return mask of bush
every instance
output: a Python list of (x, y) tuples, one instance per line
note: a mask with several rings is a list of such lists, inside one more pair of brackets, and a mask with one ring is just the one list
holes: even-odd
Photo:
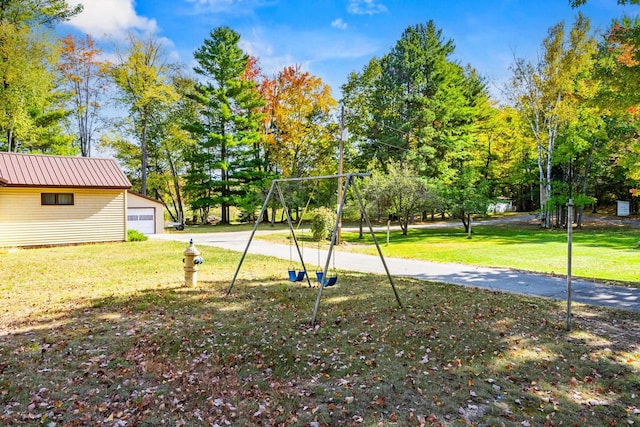
[(127, 229), (127, 241), (133, 242), (134, 241), (145, 241), (149, 238), (147, 236), (143, 234), (136, 230), (131, 229)]
[(317, 241), (330, 238), (336, 221), (336, 213), (330, 209), (325, 207), (321, 207), (314, 210), (311, 224), (311, 228), (314, 240)]

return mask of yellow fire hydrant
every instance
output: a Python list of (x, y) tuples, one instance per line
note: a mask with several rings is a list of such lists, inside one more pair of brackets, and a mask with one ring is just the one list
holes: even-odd
[(191, 239), (187, 248), (184, 252), (184, 257), (183, 259), (185, 275), (185, 286), (190, 287), (197, 287), (197, 275), (199, 267), (204, 261), (200, 254), (198, 250), (193, 244), (193, 239)]

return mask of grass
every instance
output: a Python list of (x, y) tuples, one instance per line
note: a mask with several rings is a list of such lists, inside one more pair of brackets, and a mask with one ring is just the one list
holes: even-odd
[[(179, 231), (172, 228), (167, 228), (163, 231), (166, 233), (170, 233), (183, 234), (185, 233), (192, 234), (230, 232), (245, 231), (251, 231), (254, 227), (256, 223), (243, 223), (241, 224), (223, 224), (211, 225), (207, 224), (201, 225), (186, 225), (184, 231)], [(288, 226), (287, 223), (278, 222), (272, 227), (269, 225), (262, 225), (260, 229), (268, 229), (276, 231), (279, 230), (288, 230)]]
[[(410, 228), (407, 236), (402, 236), (401, 231), (391, 231), (390, 244), (386, 246), (386, 233), (377, 233), (377, 238), (382, 247), (384, 256), (420, 259), (429, 261), (458, 263), (471, 265), (509, 268), (553, 274), (566, 274), (567, 254), (567, 231), (541, 229), (534, 225), (504, 225), (485, 225), (473, 226), (473, 239), (468, 239), (461, 226), (446, 228)], [(633, 286), (640, 286), (640, 230), (622, 226), (591, 226), (573, 232), (572, 271), (575, 276), (605, 281), (620, 282)], [(343, 241), (350, 243), (349, 250), (373, 254), (377, 250), (371, 246), (371, 235), (365, 234), (365, 239), (358, 239), (358, 233), (343, 233)]]
[(0, 425), (289, 425), (304, 426), (361, 425), (365, 426), (472, 425), (616, 425), (640, 423), (640, 314), (574, 305), (573, 331), (565, 332), (563, 306), (559, 302), (403, 279), (396, 283), (405, 308), (398, 308), (386, 278), (344, 272), (337, 287), (324, 289), (317, 327), (308, 324), (318, 290), (286, 281), (286, 261), (248, 255), (231, 296), (225, 294), (240, 254), (199, 246), (206, 263), (201, 266), (199, 288), (183, 288), (182, 255), (184, 243), (150, 241), (0, 252)]
[[(519, 223), (473, 226), (473, 239), (468, 239), (460, 224), (445, 227), (429, 228), (410, 227), (407, 235), (403, 236), (399, 230), (391, 230), (390, 241), (386, 246), (386, 231), (375, 234), (385, 256), (481, 266), (500, 267), (551, 274), (566, 275), (567, 255), (567, 233), (562, 230), (542, 230), (539, 226)], [(603, 225), (599, 226), (590, 225), (573, 231), (572, 274), (578, 277), (636, 287), (640, 287), (640, 229), (624, 226)], [(343, 244), (337, 249), (377, 255), (371, 236), (365, 228), (364, 238), (360, 240), (356, 232), (342, 232)], [(257, 238), (288, 244), (289, 233), (284, 232), (271, 235), (262, 235)], [(311, 241), (311, 234), (298, 233), (298, 239), (315, 247), (316, 243)]]

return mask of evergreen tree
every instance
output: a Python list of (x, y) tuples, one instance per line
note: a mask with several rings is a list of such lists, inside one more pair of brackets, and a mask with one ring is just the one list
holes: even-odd
[(70, 6), (66, 0), (3, 0), (0, 5), (0, 22), (4, 23), (8, 23), (19, 26), (24, 24), (37, 25), (52, 25), (59, 22), (66, 21), (84, 10), (82, 4), (78, 4), (75, 6)]
[[(488, 188), (482, 181), (481, 169), (475, 164), (480, 157), (478, 138), (482, 122), (488, 121), (493, 111), (484, 82), (472, 68), (465, 69), (450, 59), (455, 49), (453, 42), (445, 39), (431, 20), (426, 24), (407, 28), (393, 49), (379, 60), (372, 60), (361, 74), (352, 74), (344, 88), (344, 103), (347, 109), (347, 124), (353, 137), (358, 139), (363, 157), (368, 165), (373, 159), (387, 166), (391, 160), (416, 171), (422, 177), (429, 178), (432, 185), (444, 187), (464, 185), (457, 194), (466, 194)], [(459, 210), (460, 203), (456, 201), (455, 206)], [(466, 214), (460, 214), (464, 223)], [(464, 175), (462, 182), (459, 177)]]
[(441, 30), (436, 29), (433, 21), (407, 28), (394, 48), (379, 60), (372, 60), (360, 74), (352, 74), (344, 88), (344, 103), (347, 108), (347, 125), (354, 138), (358, 138), (365, 164), (375, 158), (385, 165), (388, 159), (410, 163), (423, 176), (450, 180), (455, 173), (453, 169), (461, 153), (467, 150), (472, 141), (471, 133), (478, 109), (474, 107), (475, 99), (479, 94), (486, 97), (486, 90), (473, 73), (465, 73), (464, 68), (449, 59), (455, 48), (452, 41), (443, 39)]
[(239, 34), (227, 27), (218, 27), (211, 32), (209, 37), (193, 55), (198, 64), (193, 70), (202, 78), (190, 96), (200, 104), (199, 120), (188, 127), (196, 143), (189, 159), (190, 163), (185, 189), (189, 197), (192, 209), (200, 211), (201, 220), (206, 221), (211, 206), (221, 206), (221, 223), (230, 223), (230, 206), (241, 204), (251, 197), (251, 183), (262, 179), (264, 175), (260, 156), (256, 155), (261, 137), (258, 128), (260, 121), (259, 108), (264, 104), (255, 83), (246, 73), (250, 58), (238, 45), (240, 38)]

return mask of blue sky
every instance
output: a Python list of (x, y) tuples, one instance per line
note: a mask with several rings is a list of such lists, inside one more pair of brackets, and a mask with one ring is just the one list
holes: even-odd
[(193, 68), (192, 54), (215, 27), (226, 25), (241, 34), (241, 48), (259, 58), (262, 69), (269, 76), (286, 66), (298, 64), (333, 87), (333, 97), (340, 99), (340, 88), (351, 71), (360, 71), (372, 57), (380, 57), (391, 49), (408, 26), (433, 20), (445, 38), (453, 40), (456, 47), (454, 59), (464, 65), (470, 64), (489, 80), (494, 95), (509, 76), (509, 67), (515, 56), (534, 60), (539, 53), (542, 41), (550, 27), (561, 21), (570, 26), (579, 10), (591, 19), (594, 30), (604, 30), (612, 20), (625, 14), (636, 16), (640, 10), (639, 6), (618, 6), (615, 0), (588, 0), (586, 5), (574, 10), (570, 7), (567, 0), (275, 0), (67, 0), (71, 3), (83, 3), (86, 11), (58, 29), (60, 33), (90, 33), (108, 51), (114, 40), (122, 39), (126, 33), (153, 34), (166, 43), (167, 51), (172, 58)]

